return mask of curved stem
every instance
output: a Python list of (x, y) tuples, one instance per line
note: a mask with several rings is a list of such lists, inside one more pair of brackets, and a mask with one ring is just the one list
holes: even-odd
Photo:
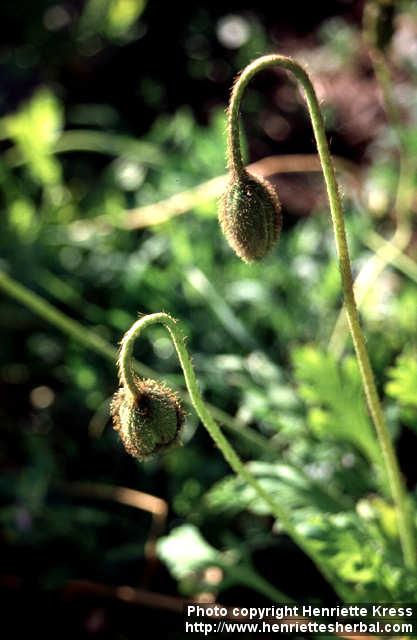
[(118, 361), (118, 366), (120, 383), (125, 389), (129, 391), (134, 399), (138, 393), (136, 382), (135, 384), (135, 375), (133, 363), (133, 347), (137, 336), (143, 326), (141, 323), (150, 315), (145, 317), (135, 322), (131, 327), (124, 335), (121, 344)]
[[(43, 298), (20, 283), (0, 269), (0, 290), (21, 304), (87, 349), (99, 354), (112, 363), (117, 359), (117, 349), (90, 328), (71, 318), (48, 302)], [(211, 411), (223, 425), (245, 444), (267, 456), (271, 456), (274, 451), (274, 445), (259, 433), (229, 415), (220, 409), (207, 403)], [(134, 362), (134, 368), (137, 374), (153, 379), (157, 373), (145, 365)], [(177, 389), (178, 395), (183, 396), (182, 390)], [(175, 388), (176, 384), (169, 382)]]
[(120, 380), (122, 384), (131, 385), (133, 373), (132, 362), (132, 354), (134, 343), (144, 329), (154, 324), (162, 324), (168, 331), (173, 342), (180, 362), (191, 401), (201, 421), (214, 441), (221, 451), (225, 459), (236, 474), (252, 487), (256, 493), (270, 508), (273, 515), (278, 518), (286, 532), (315, 563), (318, 568), (338, 592), (341, 598), (343, 589), (339, 583), (335, 584), (335, 579), (320, 563), (316, 552), (297, 530), (293, 524), (285, 508), (274, 501), (256, 478), (251, 474), (217, 424), (206, 407), (200, 392), (189, 354), (185, 345), (185, 337), (178, 322), (166, 313), (161, 312), (145, 316), (136, 321), (122, 339), (119, 358), (119, 368)]
[(383, 414), (361, 326), (354, 296), (352, 275), (341, 198), (325, 131), (324, 121), (315, 91), (308, 74), (300, 64), (291, 58), (279, 55), (269, 55), (260, 58), (249, 65), (238, 78), (233, 88), (228, 115), (228, 139), (230, 152), (229, 165), (232, 172), (239, 174), (244, 170), (239, 137), (239, 113), (241, 100), (245, 89), (251, 79), (260, 71), (276, 66), (282, 67), (293, 74), (303, 87), (324, 176), (331, 213), (340, 270), (344, 301), (350, 329), (369, 410), (373, 420), (380, 444), (393, 499), (396, 506), (398, 526), (405, 564), (409, 567), (416, 567), (416, 554), (413, 525), (399, 468), (391, 438)]

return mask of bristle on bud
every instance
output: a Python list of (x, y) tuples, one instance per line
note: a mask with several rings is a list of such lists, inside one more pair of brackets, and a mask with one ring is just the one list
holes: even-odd
[(137, 394), (134, 398), (131, 393), (123, 387), (116, 392), (111, 403), (111, 411), (114, 427), (118, 433), (128, 453), (142, 462), (157, 453), (180, 444), (180, 436), (184, 421), (184, 412), (177, 396), (171, 389), (153, 380), (144, 380), (136, 378)]
[(242, 174), (233, 174), (227, 189), (223, 196), (220, 204), (219, 219), (222, 230), (229, 244), (240, 258), (246, 262), (259, 261), (268, 253), (278, 240), (280, 234), (282, 221), (281, 214), (281, 206), (277, 194), (267, 182), (244, 171)]

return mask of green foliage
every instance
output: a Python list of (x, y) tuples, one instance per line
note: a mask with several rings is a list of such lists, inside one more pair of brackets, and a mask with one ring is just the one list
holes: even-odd
[[(301, 510), (310, 508), (324, 512), (336, 512), (344, 508), (345, 503), (323, 484), (314, 481), (299, 470), (288, 465), (262, 462), (252, 462), (248, 467), (268, 493), (286, 507), (293, 514)], [(235, 515), (246, 508), (258, 515), (270, 514), (270, 508), (259, 499), (254, 490), (235, 477), (227, 477), (211, 488), (206, 497), (208, 507), (215, 512), (224, 511)]]
[[(356, 510), (347, 510), (348, 502), (335, 493), (335, 488), (325, 483), (320, 484), (311, 480), (302, 473), (291, 467), (278, 464), (257, 463), (250, 463), (251, 470), (271, 496), (278, 500), (289, 509), (299, 532), (310, 542), (317, 553), (321, 563), (333, 576), (346, 600), (351, 602), (411, 598), (416, 585), (414, 574), (403, 571), (401, 557), (393, 542), (397, 535), (394, 510), (381, 499), (363, 500), (358, 502)], [(270, 515), (269, 507), (262, 503), (251, 488), (246, 486), (238, 478), (230, 477), (220, 481), (206, 495), (207, 506), (217, 515), (223, 513), (234, 516), (245, 509), (258, 516)]]
[[(239, 586), (275, 602), (306, 595), (287, 587), (288, 565), (301, 557), (253, 490), (232, 476), (189, 409), (183, 434), (184, 446), (141, 465), (125, 456), (109, 423), (109, 403), (116, 384), (113, 355), (121, 336), (139, 314), (164, 310), (183, 320), (204, 397), (220, 411), (220, 422), (262, 486), (290, 511), (295, 527), (315, 547), (319, 560), (347, 601), (413, 601), (417, 587), (415, 576), (402, 569), (395, 512), (381, 485), (380, 453), (365, 405), (351, 346), (337, 362), (327, 347), (340, 307), (340, 288), (326, 206), (319, 203), (310, 215), (296, 221), (283, 191), (286, 223), (279, 243), (261, 264), (247, 266), (237, 261), (219, 234), (216, 198), (201, 192), (187, 212), (156, 226), (127, 229), (126, 220), (142, 209), (225, 174), (224, 109), (212, 109), (204, 127), (185, 106), (172, 113), (162, 113), (138, 140), (121, 116), (106, 124), (107, 105), (85, 105), (73, 130), (75, 107), (61, 102), (59, 90), (40, 89), (1, 120), (2, 150), (0, 185), (4, 202), (1, 220), (1, 268), (105, 341), (104, 352), (93, 351), (2, 294), (0, 375), (5, 391), (0, 411), (3, 433), (0, 530), (17, 567), (22, 553), (42, 560), (42, 567), (27, 566), (43, 585), (63, 586), (68, 579), (84, 577), (114, 584), (134, 584), (146, 564), (151, 524), (149, 514), (88, 496), (69, 498), (72, 483), (82, 480), (135, 488), (165, 498), (169, 504), (168, 531), (157, 543), (157, 552), (181, 591), (191, 597), (202, 591), (226, 592)], [(416, 314), (417, 290), (413, 277), (391, 263), (371, 286), (371, 295), (362, 307), (368, 343), (380, 390), (385, 385), (390, 426), (417, 428)], [(388, 237), (398, 173), (393, 136), (383, 128), (368, 151), (373, 166), (361, 170), (362, 185), (351, 202), (346, 198), (349, 243), (356, 273), (373, 255), (364, 241), (372, 228)], [(84, 44), (98, 36), (117, 44), (136, 38), (146, 3), (132, 2), (88, 2), (75, 28)], [(136, 358), (181, 391), (183, 385), (170, 342), (157, 328), (135, 351)], [(352, 29), (335, 22), (322, 30), (326, 53), (333, 51), (338, 66), (352, 60)], [(248, 41), (235, 53), (240, 66), (267, 47), (264, 29), (254, 20)], [(142, 78), (140, 99), (160, 102), (156, 80)], [(255, 113), (265, 100), (254, 85), (245, 106), (246, 113)], [(196, 78), (207, 78), (211, 62), (189, 58)], [(323, 598), (317, 569), (308, 567), (314, 598)], [(416, 124), (407, 130), (407, 148), (412, 153), (417, 141)], [(208, 568), (218, 567), (220, 582), (210, 583)], [(308, 176), (302, 186), (307, 196), (316, 178)], [(260, 156), (265, 146), (265, 130), (255, 152)], [(94, 5), (106, 7), (99, 21)], [(407, 429), (411, 452), (415, 434)], [(404, 255), (415, 260), (412, 244)], [(168, 581), (160, 590), (176, 588)], [(58, 547), (57, 556), (44, 552)]]
[(412, 599), (417, 583), (415, 574), (403, 569), (401, 557), (391, 550), (389, 544), (375, 522), (366, 522), (354, 513), (342, 513), (325, 516), (314, 512), (310, 515), (305, 512), (299, 526), (299, 531), (310, 540), (317, 550), (321, 564), (334, 574), (342, 587), (346, 601), (359, 602), (401, 600)]
[(208, 566), (220, 563), (221, 554), (207, 543), (196, 528), (190, 525), (184, 525), (173, 530), (170, 535), (159, 539), (157, 548), (159, 557), (166, 562), (173, 574), (177, 579), (181, 579)]
[(39, 89), (30, 101), (26, 104), (16, 113), (3, 119), (4, 132), (12, 139), (21, 155), (21, 161), (27, 164), (33, 178), (42, 185), (55, 185), (60, 181), (61, 171), (59, 163), (54, 155), (55, 144), (58, 139), (63, 126), (63, 117), (61, 105), (52, 93), (46, 89)]
[(397, 400), (401, 404), (417, 407), (417, 364), (416, 353), (405, 353), (400, 355), (397, 360), (395, 366), (389, 369), (388, 373), (390, 381), (386, 384), (386, 390), (389, 395)]
[(362, 393), (360, 377), (356, 360), (352, 357), (346, 357), (340, 365), (329, 355), (315, 347), (307, 346), (293, 351), (293, 360), (295, 368), (295, 377), (299, 385), (299, 391), (309, 407), (308, 417), (309, 423), (317, 436), (321, 438), (334, 438), (352, 443), (371, 463), (378, 463), (380, 458), (379, 448), (366, 409)]
[(386, 391), (388, 395), (396, 400), (400, 406), (401, 414), (405, 422), (415, 429), (417, 429), (417, 362), (415, 352), (407, 349), (397, 359), (394, 366), (388, 369), (388, 381), (386, 385)]
[(129, 40), (134, 37), (136, 22), (143, 12), (146, 6), (146, 0), (88, 0), (78, 24), (79, 36), (82, 40), (93, 37), (99, 34), (112, 40), (118, 41)]
[[(248, 586), (275, 602), (287, 602), (288, 598), (256, 574), (248, 560), (242, 557), (241, 553), (237, 547), (221, 552), (209, 544), (195, 527), (191, 525), (183, 525), (173, 530), (169, 535), (161, 538), (157, 545), (157, 553), (160, 559), (165, 562), (173, 576), (180, 582), (180, 589), (184, 594), (188, 595), (201, 591), (218, 591), (238, 585)], [(216, 567), (221, 570), (212, 580), (208, 571)]]

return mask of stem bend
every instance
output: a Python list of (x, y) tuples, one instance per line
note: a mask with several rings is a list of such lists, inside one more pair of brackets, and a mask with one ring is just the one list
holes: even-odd
[(191, 360), (185, 344), (185, 336), (178, 321), (164, 312), (146, 315), (135, 322), (122, 339), (119, 360), (119, 372), (121, 384), (128, 386), (134, 382), (132, 360), (132, 352), (135, 341), (147, 327), (156, 324), (162, 324), (168, 331), (175, 347), (184, 376), (191, 401), (198, 416), (213, 440), (234, 472), (242, 478), (270, 508), (272, 513), (280, 522), (286, 532), (294, 541), (313, 561), (321, 572), (338, 593), (340, 597), (344, 598), (343, 585), (327, 569), (323, 568), (316, 551), (294, 526), (286, 509), (274, 500), (247, 468), (206, 407), (200, 391)]
[(352, 274), (340, 193), (325, 131), (324, 121), (314, 88), (307, 72), (297, 61), (285, 56), (274, 54), (261, 57), (247, 66), (236, 80), (232, 91), (228, 113), (228, 164), (232, 177), (241, 178), (245, 173), (240, 144), (240, 106), (244, 91), (252, 78), (260, 71), (277, 66), (291, 72), (300, 83), (304, 91), (326, 186), (337, 250), (344, 302), (353, 343), (360, 370), (362, 382), (368, 406), (377, 434), (392, 495), (396, 508), (399, 534), (406, 566), (412, 568), (416, 567), (416, 550), (414, 536), (414, 528), (393, 444), (386, 424), (376, 386), (354, 296)]

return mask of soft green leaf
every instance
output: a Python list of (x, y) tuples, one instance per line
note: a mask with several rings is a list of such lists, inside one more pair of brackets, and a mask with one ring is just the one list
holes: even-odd
[(396, 399), (401, 404), (417, 407), (417, 354), (406, 352), (399, 356), (394, 367), (388, 369), (389, 381), (386, 386), (386, 390), (387, 394)]
[(197, 528), (191, 525), (183, 525), (173, 530), (168, 536), (160, 538), (157, 544), (157, 552), (158, 556), (168, 567), (175, 578), (179, 580), (203, 569), (210, 564), (215, 564), (219, 562), (221, 554), (204, 540)]
[[(280, 464), (272, 464), (264, 462), (253, 462), (247, 465), (250, 470), (257, 478), (262, 486), (277, 503), (283, 505), (291, 512), (312, 506), (319, 510), (327, 512), (335, 512), (345, 507), (337, 498), (332, 496), (331, 491), (326, 490), (306, 476), (300, 471), (288, 465)], [(216, 511), (225, 511), (231, 513), (237, 513), (245, 508), (260, 515), (271, 514), (270, 507), (260, 500), (254, 489), (236, 477), (226, 477), (211, 488), (206, 495), (206, 500), (209, 507)]]
[(320, 564), (330, 573), (336, 576), (339, 581), (346, 599), (352, 602), (363, 602), (387, 600), (396, 601), (405, 601), (414, 599), (417, 584), (416, 576), (403, 569), (402, 559), (396, 546), (392, 553), (386, 540), (376, 523), (364, 521), (356, 513), (350, 512), (331, 514), (310, 513), (305, 512), (297, 527), (300, 534), (306, 539), (318, 555)]
[(330, 437), (343, 441), (349, 442), (359, 449), (367, 458), (373, 462), (379, 463), (380, 455), (378, 445), (366, 409), (362, 391), (360, 374), (354, 357), (348, 357), (339, 365), (330, 355), (312, 346), (306, 346), (293, 351), (293, 360), (295, 367), (295, 376), (299, 386), (300, 394), (304, 399), (309, 407), (309, 423), (316, 434), (324, 438)]
[(14, 141), (23, 158), (28, 164), (33, 178), (41, 184), (46, 185), (53, 185), (59, 182), (61, 175), (60, 165), (53, 155), (54, 146), (59, 137), (63, 124), (62, 107), (53, 94), (47, 89), (40, 89), (34, 95), (29, 102), (25, 103), (19, 111), (6, 117), (4, 121), (5, 131)]

